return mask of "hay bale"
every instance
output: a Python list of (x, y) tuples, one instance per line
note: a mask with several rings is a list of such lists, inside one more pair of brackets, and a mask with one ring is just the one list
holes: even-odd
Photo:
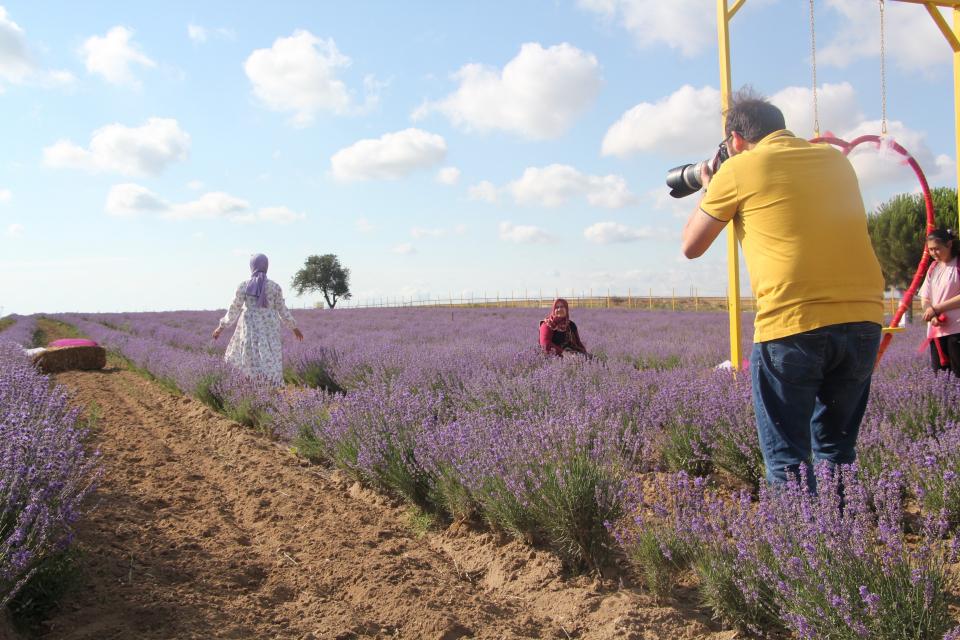
[(99, 346), (75, 346), (71, 347), (53, 347), (33, 356), (32, 361), (42, 373), (52, 373), (73, 370), (94, 370), (103, 369), (106, 365), (106, 352), (104, 348)]

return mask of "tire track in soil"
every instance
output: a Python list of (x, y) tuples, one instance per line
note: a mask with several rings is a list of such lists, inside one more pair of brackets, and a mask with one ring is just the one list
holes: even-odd
[(555, 557), (513, 543), (505, 546), (488, 534), (413, 536), (404, 522), (404, 511), (371, 491), (346, 481), (341, 474), (306, 464), (284, 448), (219, 415), (192, 398), (176, 396), (128, 370), (110, 369), (99, 372), (69, 372), (55, 376), (83, 406), (97, 405), (101, 413), (92, 441), (101, 450), (104, 473), (94, 507), (78, 525), (77, 542), (82, 552), (82, 586), (68, 595), (46, 625), (45, 638), (56, 640), (204, 638), (338, 640), (353, 638), (417, 638), (451, 640), (459, 638), (729, 638), (728, 633), (716, 633), (699, 612), (659, 606), (631, 589), (602, 592), (589, 579), (565, 580)]

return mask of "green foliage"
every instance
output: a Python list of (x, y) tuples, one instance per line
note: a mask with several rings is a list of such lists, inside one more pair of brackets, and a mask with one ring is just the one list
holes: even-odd
[(306, 292), (320, 291), (330, 309), (335, 308), (338, 299), (350, 299), (349, 282), (350, 270), (343, 267), (335, 254), (326, 254), (321, 256), (314, 255), (307, 258), (304, 267), (296, 273), (291, 283), (293, 289), (299, 296)]
[(82, 576), (79, 562), (80, 552), (70, 546), (67, 550), (43, 560), (31, 577), (10, 602), (8, 606), (13, 624), (19, 631), (33, 634), (42, 631), (42, 622), (47, 619), (67, 592), (80, 586)]
[(329, 457), (323, 443), (317, 437), (312, 427), (306, 425), (302, 425), (297, 435), (292, 442), (293, 451), (313, 463), (317, 464), (328, 461)]
[(194, 390), (194, 396), (202, 402), (219, 413), (224, 411), (224, 400), (213, 390), (220, 379), (220, 375), (213, 373), (204, 376), (198, 381)]
[(680, 356), (675, 354), (671, 354), (664, 356), (652, 355), (641, 355), (636, 356), (630, 360), (631, 364), (638, 370), (654, 370), (661, 371), (679, 368), (682, 364)]
[(667, 596), (677, 579), (678, 574), (689, 565), (689, 551), (686, 544), (673, 532), (668, 529), (661, 530), (645, 529), (638, 532), (626, 549), (631, 562), (638, 570), (647, 589), (657, 598)]
[(477, 506), (470, 491), (461, 481), (462, 477), (453, 469), (448, 466), (444, 465), (439, 470), (431, 489), (430, 502), (457, 521), (471, 519), (477, 510)]
[(417, 462), (412, 441), (402, 434), (398, 437), (390, 438), (382, 444), (382, 459), (373, 467), (374, 481), (384, 487), (394, 491), (417, 507), (426, 508), (430, 507), (428, 497), (432, 492), (433, 479)]
[(10, 316), (5, 316), (7, 317), (0, 318), (0, 331), (4, 330), (16, 323), (16, 319)]
[[(888, 286), (906, 288), (912, 279), (924, 250), (926, 233), (926, 212), (922, 194), (898, 194), (880, 206), (868, 216), (868, 231)], [(958, 220), (957, 207), (957, 193), (955, 189), (941, 187), (931, 190), (937, 227), (956, 229)]]
[(708, 443), (704, 440), (702, 428), (688, 420), (679, 414), (665, 426), (665, 442), (661, 453), (667, 470), (672, 472), (685, 471), (694, 476), (705, 476), (712, 472), (713, 468), (712, 452)]
[(411, 505), (406, 512), (404, 519), (409, 528), (417, 538), (422, 538), (437, 526), (438, 520), (436, 515), (422, 509), (415, 505)]
[(578, 568), (584, 564), (596, 571), (609, 560), (613, 541), (605, 524), (619, 519), (622, 515), (621, 484), (608, 467), (584, 453), (574, 453), (556, 462), (543, 465), (536, 483), (536, 491), (531, 495), (530, 506), (539, 529), (543, 531), (550, 545), (570, 567)]
[(346, 390), (336, 382), (328, 371), (328, 363), (318, 360), (313, 360), (306, 363), (297, 370), (293, 368), (286, 368), (283, 375), (285, 383), (312, 388), (322, 389), (331, 393), (342, 393)]
[[(781, 627), (771, 593), (755, 575), (746, 576), (738, 574), (734, 560), (734, 551), (703, 546), (693, 553), (692, 566), (699, 580), (698, 590), (704, 604), (714, 612), (715, 617), (734, 627), (744, 630), (757, 629), (777, 629)], [(749, 599), (744, 595), (745, 585), (751, 591), (757, 593), (757, 597)]]
[(534, 538), (535, 527), (533, 518), (530, 512), (517, 498), (507, 485), (503, 478), (490, 476), (484, 479), (476, 498), (481, 505), (484, 519), (494, 528), (532, 542)]
[(713, 444), (712, 461), (716, 467), (751, 485), (754, 492), (758, 490), (765, 475), (765, 468), (759, 442), (755, 437), (745, 442), (737, 438), (740, 434), (729, 428), (720, 428), (715, 430), (716, 438)]

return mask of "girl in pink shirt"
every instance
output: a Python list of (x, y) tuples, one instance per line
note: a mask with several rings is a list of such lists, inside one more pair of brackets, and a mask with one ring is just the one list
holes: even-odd
[[(958, 255), (960, 251), (960, 243), (949, 229), (936, 229), (927, 236), (927, 250), (934, 260), (920, 289), (924, 321), (929, 322), (927, 335), (931, 340), (931, 364), (935, 371), (949, 369), (960, 378), (960, 270), (958, 270)], [(941, 364), (940, 351), (949, 359), (947, 364)], [(938, 350), (934, 340), (939, 342), (941, 350)]]

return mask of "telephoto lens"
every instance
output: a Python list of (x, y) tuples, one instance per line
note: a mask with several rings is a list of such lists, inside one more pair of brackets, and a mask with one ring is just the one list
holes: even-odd
[(671, 190), (670, 195), (675, 198), (680, 198), (685, 197), (701, 189), (702, 188), (701, 175), (701, 169), (705, 166), (709, 166), (710, 161), (704, 160), (697, 163), (681, 165), (673, 168), (667, 172), (666, 183)]

